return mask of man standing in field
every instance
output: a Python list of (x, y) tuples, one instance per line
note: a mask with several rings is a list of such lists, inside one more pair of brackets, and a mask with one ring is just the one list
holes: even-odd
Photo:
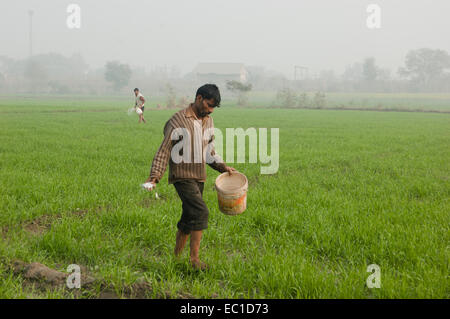
[[(214, 129), (213, 119), (209, 116), (220, 103), (221, 99), (218, 87), (213, 84), (205, 84), (197, 90), (195, 100), (186, 108), (174, 114), (166, 123), (164, 129), (164, 138), (153, 160), (150, 175), (146, 182), (153, 183), (147, 190), (151, 191), (161, 179), (166, 169), (167, 163), (169, 163), (169, 184), (173, 184), (182, 202), (182, 215), (177, 225), (176, 242), (174, 252), (177, 257), (181, 254), (190, 235), (190, 261), (193, 268), (203, 270), (209, 266), (199, 260), (199, 249), (203, 230), (207, 228), (209, 211), (202, 197), (204, 185), (206, 178), (206, 163), (219, 172), (232, 172), (236, 170), (226, 165), (220, 157), (215, 153), (213, 141), (214, 137), (211, 133)], [(177, 143), (184, 143), (185, 147), (180, 150), (185, 153), (181, 154)], [(209, 137), (204, 138), (206, 132), (210, 133)], [(206, 162), (205, 154), (210, 159)], [(203, 155), (198, 157), (199, 152)]]
[(145, 124), (146, 122), (146, 120), (144, 118), (144, 109), (145, 99), (143, 95), (140, 92), (138, 88), (135, 88), (134, 91), (136, 97), (135, 104), (136, 113), (139, 115), (139, 119), (138, 123), (141, 123), (142, 120)]

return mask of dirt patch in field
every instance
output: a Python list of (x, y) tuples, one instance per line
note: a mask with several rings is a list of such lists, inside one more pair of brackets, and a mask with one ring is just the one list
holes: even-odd
[[(147, 299), (153, 297), (153, 289), (150, 283), (143, 280), (139, 280), (131, 285), (123, 287), (122, 294), (121, 292), (122, 297), (130, 299)], [(164, 291), (166, 292), (156, 294), (155, 298), (164, 299), (194, 299), (195, 297), (188, 293), (184, 292), (180, 292), (173, 294), (169, 291)], [(112, 287), (103, 286), (102, 290), (97, 296), (98, 299), (116, 299), (121, 298), (115, 291)]]
[[(70, 274), (58, 271), (50, 268), (40, 263), (35, 262), (28, 264), (24, 262), (19, 260), (14, 260), (11, 266), (12, 270), (15, 275), (20, 275), (24, 278), (27, 283), (34, 283), (40, 288), (62, 288), (66, 287), (66, 280)], [(94, 278), (84, 273), (81, 273), (81, 285), (86, 287), (91, 285), (95, 282)]]
[(185, 292), (181, 292), (177, 293), (177, 294), (175, 298), (178, 299), (195, 299), (195, 295), (194, 297), (192, 294)]
[(152, 207), (153, 205), (159, 201), (166, 201), (167, 199), (168, 198), (164, 195), (159, 195), (158, 193), (159, 198), (157, 199), (153, 193), (153, 197), (149, 198), (146, 198), (139, 203), (140, 206), (146, 208)]
[(124, 288), (124, 295), (128, 298), (138, 299), (142, 299), (149, 298), (149, 297), (153, 290), (150, 284), (144, 280), (138, 280), (138, 281), (130, 286)]
[(51, 225), (51, 224), (54, 220), (58, 219), (58, 215), (42, 215), (25, 225), (24, 228), (27, 232), (34, 234), (41, 234), (50, 229)]
[[(134, 283), (123, 287), (120, 294), (116, 293), (116, 290), (102, 279), (95, 278), (87, 272), (87, 267), (81, 266), (81, 289), (71, 289), (66, 286), (67, 279), (70, 274), (53, 269), (36, 262), (28, 263), (18, 260), (14, 260), (9, 267), (15, 275), (23, 277), (23, 285), (24, 289), (32, 288), (42, 292), (49, 290), (62, 290), (64, 295), (69, 296), (71, 292), (75, 298), (85, 297), (89, 298), (108, 299), (118, 299), (122, 298), (137, 299), (142, 299), (151, 298), (153, 293), (153, 289), (150, 283), (146, 281), (144, 277), (140, 278)], [(174, 294), (169, 291), (161, 292), (154, 297), (159, 298), (191, 299), (195, 298), (192, 294), (185, 292), (178, 292)], [(100, 287), (100, 291), (96, 290)]]
[[(122, 292), (122, 296), (129, 299), (144, 299), (151, 298), (153, 293), (153, 289), (150, 283), (142, 279), (129, 286), (125, 286)], [(167, 290), (163, 292), (156, 294), (155, 298), (162, 299), (195, 299), (195, 296), (187, 292), (179, 292), (173, 293)], [(99, 294), (101, 295), (97, 298), (101, 299), (114, 296), (118, 297), (116, 293), (111, 290), (106, 290)]]
[[(14, 260), (11, 265), (11, 269), (15, 275), (20, 275), (24, 280), (23, 284), (24, 288), (31, 287), (40, 291), (61, 289), (68, 293), (70, 291), (77, 298), (85, 294), (93, 295), (97, 298), (106, 299), (118, 299), (121, 297), (112, 289), (102, 280), (96, 279), (87, 273), (87, 268), (80, 266), (81, 270), (81, 289), (69, 289), (67, 286), (67, 279), (70, 274), (58, 271), (36, 262), (30, 263), (26, 263), (19, 260)], [(129, 298), (145, 298), (148, 291), (152, 291), (149, 283), (142, 281), (129, 286), (125, 287), (123, 293), (124, 297)], [(102, 287), (100, 293), (95, 293), (93, 290), (94, 286)]]
[(64, 213), (52, 214), (48, 214), (42, 215), (34, 219), (30, 222), (24, 223), (23, 227), (26, 231), (34, 235), (40, 235), (49, 230), (50, 230), (51, 226), (55, 221), (59, 220), (65, 215), (69, 215), (76, 216), (82, 218), (90, 212), (93, 213), (99, 213), (104, 210), (110, 207), (102, 207), (100, 206), (93, 210), (83, 209), (76, 208), (78, 209)]

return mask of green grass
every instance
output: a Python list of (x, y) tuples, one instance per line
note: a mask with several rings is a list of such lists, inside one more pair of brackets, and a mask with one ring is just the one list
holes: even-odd
[[(326, 105), (322, 108), (341, 109), (362, 109), (434, 112), (450, 112), (450, 94), (445, 93), (354, 93), (326, 92)], [(118, 96), (104, 97), (64, 95), (50, 95), (45, 98), (32, 95), (8, 96), (4, 95), (0, 97), (1, 112), (13, 112), (19, 109), (23, 112), (38, 111), (38, 112), (65, 111), (73, 112), (83, 110), (88, 110), (92, 112), (103, 110), (115, 110), (121, 107), (130, 107), (134, 105), (133, 96)], [(277, 100), (277, 91), (249, 91), (248, 96), (248, 107), (259, 108), (265, 108), (277, 106), (281, 106), (281, 101)], [(164, 96), (153, 96), (150, 91), (146, 105), (146, 109), (155, 108), (157, 104), (165, 106), (168, 99)], [(228, 107), (235, 106), (236, 97), (226, 90), (222, 95), (222, 105)], [(306, 92), (310, 104), (316, 92)], [(179, 93), (176, 102), (184, 95)], [(296, 94), (304, 92), (300, 90), (294, 90)]]
[[(208, 273), (197, 273), (189, 270), (187, 249), (179, 262), (172, 257), (177, 222), (181, 213), (181, 203), (173, 187), (167, 184), (167, 173), (157, 188), (163, 198), (159, 201), (138, 187), (148, 176), (151, 161), (161, 141), (163, 125), (175, 110), (148, 111), (145, 115), (150, 124), (137, 126), (137, 117), (125, 115), (130, 99), (4, 98), (0, 100), (0, 239), (0, 298), (60, 298), (68, 295), (60, 291), (31, 291), (21, 277), (13, 274), (7, 266), (15, 259), (41, 263), (62, 271), (72, 262), (89, 268), (92, 275), (105, 281), (120, 295), (125, 287), (143, 277), (154, 287), (147, 297), (190, 295), (207, 298), (449, 298), (449, 201), (450, 117), (446, 114), (312, 110), (252, 109), (234, 108), (229, 100), (213, 114), (216, 127), (280, 127), (280, 169), (276, 175), (259, 175), (260, 164), (231, 164), (249, 177), (248, 207), (246, 213), (235, 217), (226, 216), (219, 212), (213, 185), (217, 173), (209, 168), (204, 197), (210, 211), (209, 229), (205, 231), (200, 256), (213, 267)], [(381, 267), (381, 289), (366, 288), (367, 266), (374, 263)], [(51, 227), (40, 233), (28, 232), (26, 225), (44, 215), (50, 215)]]

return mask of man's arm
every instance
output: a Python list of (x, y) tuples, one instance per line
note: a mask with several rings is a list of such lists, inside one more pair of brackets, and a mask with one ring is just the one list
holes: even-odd
[(151, 182), (155, 184), (159, 182), (164, 174), (171, 154), (172, 144), (171, 136), (173, 128), (169, 120), (164, 127), (164, 138), (158, 150), (153, 159), (149, 177), (145, 182)]
[(145, 102), (145, 98), (142, 96), (141, 95), (140, 99), (142, 102), (142, 108), (144, 106)]
[(213, 161), (207, 164), (214, 169), (220, 172), (220, 173), (227, 172), (231, 174), (232, 172), (237, 170), (232, 167), (227, 166), (221, 157), (215, 152), (214, 141), (214, 135), (213, 135), (209, 144), (210, 150), (211, 150), (210, 155), (210, 159)]

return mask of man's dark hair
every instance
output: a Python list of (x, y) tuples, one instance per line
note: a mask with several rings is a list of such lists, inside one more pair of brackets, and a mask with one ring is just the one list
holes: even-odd
[(139, 90), (140, 89), (136, 88), (135, 87), (134, 92), (139, 91)]
[(196, 96), (196, 98), (199, 94), (204, 99), (214, 99), (215, 103), (214, 107), (218, 107), (220, 106), (221, 98), (219, 88), (214, 84), (206, 84), (197, 89)]

